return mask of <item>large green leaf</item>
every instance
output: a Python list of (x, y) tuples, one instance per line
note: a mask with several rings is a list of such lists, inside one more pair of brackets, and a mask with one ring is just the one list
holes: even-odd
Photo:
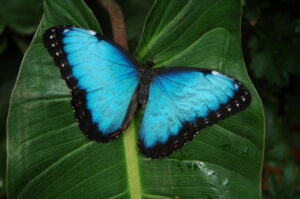
[(80, 131), (75, 121), (70, 103), (70, 93), (53, 62), (42, 43), (42, 35), (46, 28), (58, 24), (74, 24), (100, 31), (98, 24), (88, 8), (81, 0), (46, 0), (44, 16), (29, 49), (25, 55), (11, 101), (8, 124), (8, 192), (10, 198), (151, 198), (226, 198), (230, 199), (241, 198), (260, 198), (260, 179), (262, 163), (264, 128), (261, 102), (247, 74), (243, 60), (240, 41), (240, 26), (241, 8), (239, 0), (210, 0), (202, 1), (196, 0), (184, 1), (172, 0), (168, 1), (160, 0), (155, 1), (146, 21), (141, 41), (136, 52), (136, 57), (144, 61), (153, 60), (158, 66), (190, 66), (214, 69), (233, 76), (243, 82), (251, 92), (253, 99), (251, 106), (242, 112), (201, 131), (194, 139), (181, 150), (166, 158), (157, 160), (151, 160), (141, 155), (136, 149), (136, 137), (138, 133), (138, 117), (121, 137), (107, 144), (97, 143), (87, 140)]

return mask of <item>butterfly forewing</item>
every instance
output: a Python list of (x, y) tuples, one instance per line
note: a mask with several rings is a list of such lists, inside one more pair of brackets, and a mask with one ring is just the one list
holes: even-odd
[(148, 101), (145, 110), (140, 131), (139, 142), (139, 147), (142, 153), (149, 157), (154, 158), (164, 157), (170, 154), (174, 151), (182, 147), (186, 142), (190, 141), (199, 130), (229, 116), (245, 109), (251, 103), (251, 96), (248, 90), (238, 81), (228, 76), (215, 71), (191, 68), (174, 67), (157, 71), (150, 86)]
[(106, 142), (119, 135), (127, 127), (138, 104), (137, 99), (137, 90), (139, 82), (137, 64), (127, 55), (125, 51), (115, 44), (105, 39), (100, 35), (93, 31), (78, 27), (72, 26), (56, 26), (47, 30), (44, 35), (44, 43), (50, 54), (54, 59), (56, 65), (60, 68), (61, 74), (70, 89), (72, 89), (72, 105), (75, 111), (75, 116), (79, 123), (80, 127), (86, 134), (88, 138), (99, 141)]

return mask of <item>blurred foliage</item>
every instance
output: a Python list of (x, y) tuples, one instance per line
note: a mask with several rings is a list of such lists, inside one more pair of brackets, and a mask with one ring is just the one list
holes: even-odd
[(299, 75), (300, 71), (298, 65), (300, 62), (300, 58), (298, 53), (300, 49), (300, 40), (299, 33), (296, 31), (299, 20), (296, 16), (299, 12), (295, 1), (285, 1), (287, 0), (275, 1), (255, 1), (251, 0), (248, 7), (246, 6), (244, 17), (248, 19), (249, 29), (254, 34), (250, 39), (248, 45), (250, 49), (250, 55), (252, 58), (250, 65), (256, 77), (266, 79), (269, 84), (280, 87), (285, 86), (289, 84), (290, 75)]
[[(242, 0), (244, 11), (242, 25), (242, 37), (245, 61), (253, 81), (263, 101), (265, 110), (266, 124), (265, 164), (263, 172), (263, 198), (292, 199), (300, 198), (300, 173), (299, 169), (300, 157), (300, 108), (299, 104), (300, 98), (300, 27), (299, 0)], [(1, 131), (0, 138), (0, 198), (5, 198), (5, 169), (6, 151), (5, 136), (6, 116), (10, 95), (22, 57), (31, 39), (40, 19), (42, 11), (42, 0), (23, 1), (19, 0), (0, 0), (0, 58), (1, 62), (0, 73), (0, 127)], [(152, 0), (118, 0), (124, 11), (126, 22), (130, 50), (133, 51), (138, 42), (146, 15), (152, 4)], [(88, 0), (87, 2), (93, 10), (99, 20), (105, 34), (111, 36), (109, 17), (96, 1)]]
[(262, 99), (265, 111), (266, 125), (265, 161), (263, 175), (263, 192), (264, 198), (289, 199), (300, 198), (300, 173), (299, 169), (300, 157), (300, 106), (298, 105), (300, 100), (300, 94), (299, 92), (300, 84), (300, 24), (299, 1), (295, 0), (246, 0), (244, 3), (244, 17), (242, 24), (244, 52), (246, 63), (253, 81)]
[(33, 34), (39, 22), (42, 15), (42, 11), (43, 1), (41, 0), (28, 0), (24, 1), (18, 0), (0, 0), (0, 15), (2, 19), (2, 22), (5, 24), (15, 32), (19, 33), (20, 34)]
[(8, 39), (8, 46), (5, 51), (0, 54), (1, 65), (0, 70), (0, 99), (0, 162), (0, 196), (5, 193), (5, 171), (6, 163), (5, 165), (6, 159), (6, 144), (5, 140), (6, 136), (6, 119), (9, 102), (9, 97), (15, 81), (17, 73), (23, 54), (19, 51), (17, 47), (12, 41)]

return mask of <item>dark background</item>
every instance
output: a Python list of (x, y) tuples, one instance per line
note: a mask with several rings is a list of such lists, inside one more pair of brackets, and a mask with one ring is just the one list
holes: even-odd
[[(242, 28), (242, 44), (245, 62), (250, 76), (262, 100), (264, 107), (266, 131), (265, 140), (265, 154), (262, 183), (263, 193), (263, 199), (293, 199), (300, 198), (300, 177), (299, 173), (300, 153), (300, 39), (300, 2), (296, 0), (242, 0), (243, 7)], [(42, 13), (42, 1), (36, 1), (37, 5), (33, 7), (30, 5), (16, 8), (2, 4), (0, 11), (0, 198), (6, 198), (5, 189), (6, 145), (6, 119), (11, 91), (14, 85), (22, 58), (32, 38)], [(125, 16), (130, 51), (134, 51), (141, 33), (144, 21), (147, 13), (152, 4), (152, 0), (119, 0)], [(86, 0), (98, 19), (105, 35), (111, 38), (111, 28), (107, 14), (96, 1)], [(7, 13), (13, 13), (24, 8), (24, 12), (18, 12), (20, 19), (24, 16), (24, 23), (31, 24), (33, 28), (32, 30), (16, 28), (8, 19)]]

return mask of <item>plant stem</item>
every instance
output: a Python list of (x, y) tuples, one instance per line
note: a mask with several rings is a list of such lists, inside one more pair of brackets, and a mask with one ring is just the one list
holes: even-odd
[(99, 0), (99, 2), (106, 11), (108, 12), (110, 19), (112, 27), (113, 36), (113, 40), (122, 47), (127, 50), (128, 50), (128, 46), (126, 30), (124, 18), (122, 11), (119, 5), (113, 0)]
[[(127, 169), (129, 192), (132, 199), (141, 199), (142, 192), (139, 169), (139, 164), (137, 152), (136, 135), (135, 122), (132, 118), (131, 124), (122, 137), (123, 137)], [(105, 8), (109, 15), (112, 27), (114, 41), (122, 47), (128, 51), (128, 46), (126, 30), (124, 18), (122, 11), (119, 5), (113, 0), (99, 0), (100, 4)]]

